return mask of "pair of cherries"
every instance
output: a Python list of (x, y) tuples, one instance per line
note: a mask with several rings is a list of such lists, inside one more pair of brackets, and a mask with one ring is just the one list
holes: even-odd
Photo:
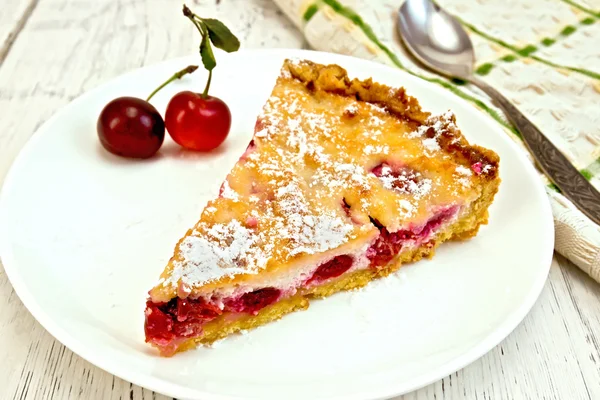
[[(101, 143), (105, 149), (116, 155), (131, 158), (148, 158), (154, 155), (162, 146), (165, 136), (165, 128), (176, 143), (187, 149), (197, 151), (210, 151), (223, 143), (229, 132), (231, 124), (231, 113), (226, 103), (216, 97), (190, 91), (181, 91), (173, 96), (167, 106), (164, 120), (159, 112), (149, 101), (153, 94), (146, 100), (135, 97), (119, 97), (109, 102), (101, 112), (97, 124), (97, 132)], [(194, 70), (198, 67), (190, 66), (176, 74), (162, 86)]]
[(171, 82), (195, 71), (197, 66), (190, 66), (176, 73), (159, 87), (145, 100), (134, 97), (119, 97), (109, 102), (102, 110), (97, 122), (97, 132), (102, 146), (110, 152), (120, 156), (131, 158), (149, 158), (159, 150), (163, 143), (166, 129), (174, 141), (186, 149), (197, 151), (210, 151), (222, 144), (228, 135), (231, 125), (231, 114), (228, 105), (220, 99), (208, 94), (212, 77), (212, 71), (217, 65), (211, 45), (229, 52), (237, 51), (240, 46), (239, 41), (224, 24), (217, 20), (208, 18), (201, 18), (184, 5), (182, 14), (193, 23), (201, 35), (200, 54), (204, 66), (209, 72), (207, 82), (203, 93), (188, 91), (179, 92), (172, 97), (167, 106), (164, 120), (159, 112), (149, 101), (156, 93)]

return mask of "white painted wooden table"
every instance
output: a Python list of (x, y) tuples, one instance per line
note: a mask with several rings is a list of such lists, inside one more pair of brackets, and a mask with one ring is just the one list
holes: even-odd
[[(197, 51), (197, 32), (180, 14), (180, 2), (169, 0), (0, 0), (0, 183), (4, 177), (14, 157), (37, 128), (57, 110), (79, 95), (105, 81), (137, 67)], [(466, 368), (432, 385), (402, 397), (407, 399), (600, 399), (600, 286), (567, 261), (557, 256), (553, 263), (549, 279), (539, 300), (523, 323), (504, 341), (487, 355)], [(166, 397), (130, 384), (95, 367), (75, 355), (55, 340), (37, 323), (20, 302), (0, 266), (0, 399), (166, 399)], [(269, 0), (189, 0), (190, 6), (200, 14), (214, 16), (225, 21), (239, 36), (244, 47), (304, 47), (303, 38)]]

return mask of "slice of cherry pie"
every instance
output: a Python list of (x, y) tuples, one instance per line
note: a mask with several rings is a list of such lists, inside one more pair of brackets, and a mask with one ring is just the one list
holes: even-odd
[(464, 239), (475, 235), (480, 225), (487, 223), (488, 209), (498, 189), (498, 157), (494, 152), (469, 144), (457, 127), (452, 112), (437, 117), (421, 110), (417, 100), (407, 95), (403, 88), (395, 89), (367, 80), (349, 80), (345, 70), (336, 65), (325, 66), (306, 61), (287, 61), (256, 124), (254, 138), (223, 184), (218, 198), (209, 202), (196, 225), (181, 239), (157, 286), (150, 291), (145, 313), (145, 339), (166, 356), (278, 319), (288, 312), (308, 308), (310, 299), (328, 296), (339, 291), (357, 288), (397, 270), (401, 264), (431, 256), (441, 242), (451, 239)]

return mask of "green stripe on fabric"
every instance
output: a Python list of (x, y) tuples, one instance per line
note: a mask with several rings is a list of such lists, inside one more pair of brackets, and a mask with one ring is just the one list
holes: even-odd
[(533, 55), (529, 57), (546, 65), (556, 68), (563, 69), (582, 74), (594, 79), (600, 80), (600, 74), (593, 71), (588, 70), (575, 67), (571, 67), (558, 64), (541, 58)]
[(335, 0), (323, 0), (323, 2), (332, 8), (337, 13), (352, 21), (356, 25), (360, 28), (367, 37), (383, 51), (384, 51), (393, 62), (399, 67), (405, 70), (405, 68), (397, 56), (384, 45), (375, 34), (371, 27), (355, 12), (350, 8), (344, 6)]
[(585, 179), (589, 181), (590, 180), (593, 178), (593, 173), (586, 169), (582, 169), (584, 170), (580, 170), (580, 172)]
[[(476, 27), (465, 21), (459, 18), (459, 21), (470, 30), (476, 34), (490, 41), (500, 45), (520, 55), (529, 57), (539, 62), (555, 68), (563, 69), (582, 74), (594, 79), (600, 80), (600, 73), (580, 68), (561, 65), (532, 54), (537, 48), (531, 44), (522, 49), (518, 49), (518, 48), (492, 36), (480, 30)], [(569, 35), (572, 33), (570, 28), (575, 28), (571, 26), (567, 26), (561, 33), (562, 36)]]
[(600, 18), (600, 12), (589, 9), (579, 4), (572, 0), (560, 0), (584, 12), (597, 18)]
[[(568, 70), (582, 74), (594, 79), (600, 79), (600, 74), (586, 69), (561, 65), (552, 62), (537, 56), (531, 56), (531, 54), (538, 50), (534, 45), (529, 45), (522, 49), (517, 48), (517, 47), (484, 32), (473, 25), (467, 22), (456, 15), (453, 16), (463, 25), (468, 28), (474, 33), (488, 40), (504, 47), (514, 52), (523, 56), (528, 56), (540, 62), (555, 68), (559, 68)], [(600, 18), (600, 13), (586, 8), (578, 4), (571, 0), (560, 0), (596, 18)], [(566, 37), (575, 32), (577, 27), (569, 25), (560, 32), (559, 36)], [(587, 17), (580, 21), (580, 25), (590, 25), (596, 22), (594, 18)], [(549, 46), (555, 43), (557, 39), (545, 38), (540, 42), (545, 46)]]
[(503, 126), (520, 138), (520, 135), (515, 128), (505, 122), (498, 112), (488, 106), (482, 101), (464, 92), (454, 85), (448, 82), (438, 78), (432, 78), (421, 75), (410, 70), (405, 67), (394, 53), (377, 38), (372, 29), (357, 13), (350, 8), (342, 5), (336, 0), (321, 0), (330, 7), (337, 13), (352, 21), (355, 25), (359, 27), (367, 37), (385, 53), (396, 66), (412, 75), (420, 78), (429, 82), (435, 83), (449, 90), (460, 97), (475, 104)]
[(564, 36), (568, 36), (572, 34), (576, 31), (577, 28), (575, 26), (569, 25), (568, 24), (560, 33), (560, 35)]
[(543, 45), (547, 47), (552, 45), (556, 43), (556, 40), (551, 38), (545, 38), (541, 41), (542, 45)]
[(471, 24), (455, 16), (459, 21), (462, 25), (466, 26), (470, 30), (480, 36), (490, 41), (500, 45), (513, 51), (517, 53), (519, 52), (519, 48), (508, 43), (500, 39), (498, 39), (482, 31), (478, 28)]
[(591, 25), (595, 23), (596, 21), (597, 20), (591, 17), (588, 17), (580, 21), (580, 24), (585, 25)]
[(526, 57), (533, 53), (537, 51), (539, 49), (535, 46), (533, 45), (529, 45), (517, 51), (518, 54), (524, 57)]
[(484, 63), (475, 70), (475, 74), (476, 73), (479, 75), (484, 76), (488, 74), (493, 69), (494, 65), (490, 63)]
[(551, 183), (547, 185), (547, 187), (556, 192), (561, 193), (560, 189), (555, 185), (555, 184)]
[(594, 177), (600, 175), (600, 158), (598, 158), (588, 165), (583, 169), (580, 171), (584, 177), (588, 180), (590, 180)]
[(586, 166), (585, 169), (591, 171), (595, 174), (596, 174), (600, 173), (600, 158), (598, 158)]
[(306, 22), (308, 22), (319, 10), (317, 3), (315, 3), (308, 7), (303, 16), (303, 20)]

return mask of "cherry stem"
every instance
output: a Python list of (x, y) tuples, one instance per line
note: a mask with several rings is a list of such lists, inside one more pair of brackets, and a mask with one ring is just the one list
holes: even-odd
[(203, 93), (202, 96), (205, 100), (207, 98), (209, 89), (210, 87), (212, 76), (212, 70), (209, 70), (209, 73), (207, 82)]
[(201, 19), (198, 15), (194, 14), (184, 3), (183, 8), (183, 15), (189, 19), (195, 26), (198, 30), (201, 35), (203, 39), (207, 33), (203, 27), (201, 23)]
[[(204, 40), (208, 33), (205, 26), (203, 25), (202, 20), (199, 16), (194, 13), (184, 4), (183, 7), (183, 15), (188, 18), (192, 22), (199, 32), (203, 40)], [(205, 100), (208, 96), (208, 93), (210, 86), (212, 78), (212, 69), (210, 69), (208, 79), (204, 90), (202, 96)]]
[(198, 67), (199, 66), (194, 65), (190, 65), (185, 68), (179, 71), (172, 76), (166, 81), (158, 87), (147, 97), (146, 101), (150, 101), (151, 98), (163, 88), (175, 80), (180, 79), (185, 75), (193, 73)]

